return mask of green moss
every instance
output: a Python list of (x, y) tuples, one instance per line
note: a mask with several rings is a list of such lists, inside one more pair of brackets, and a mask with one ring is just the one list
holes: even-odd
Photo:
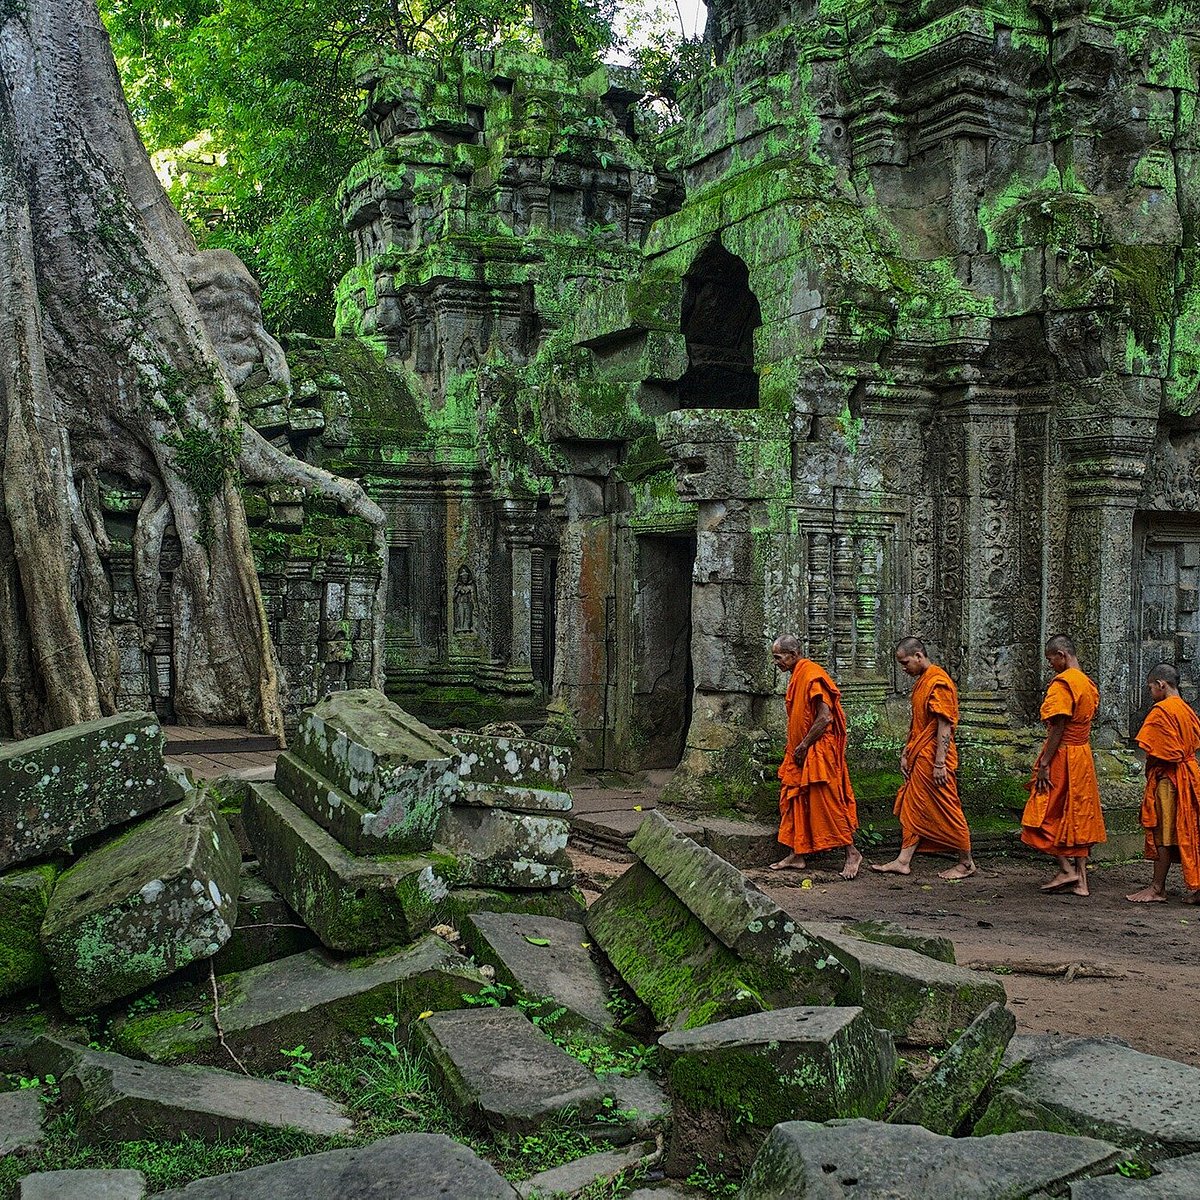
[(47, 967), (39, 939), (39, 932), (58, 873), (58, 869), (49, 863), (38, 866), (13, 870), (0, 876), (0, 997), (36, 986), (46, 977)]
[(127, 1017), (114, 1027), (114, 1049), (136, 1058), (150, 1058), (154, 1061), (168, 1061), (184, 1057), (194, 1045), (194, 1039), (185, 1035), (175, 1040), (172, 1033), (188, 1031), (211, 1015), (207, 1010), (188, 1008), (151, 1012)]

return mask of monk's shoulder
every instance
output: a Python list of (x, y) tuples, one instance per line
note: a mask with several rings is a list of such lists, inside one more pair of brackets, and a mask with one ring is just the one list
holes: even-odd
[(1076, 695), (1065, 672), (1054, 677), (1048, 685), (1040, 710), (1040, 716), (1044, 720), (1057, 716), (1071, 716), (1075, 711)]

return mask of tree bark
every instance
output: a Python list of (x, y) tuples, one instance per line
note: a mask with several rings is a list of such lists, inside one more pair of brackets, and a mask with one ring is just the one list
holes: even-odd
[[(239, 261), (225, 251), (200, 252), (157, 181), (127, 109), (95, 0), (60, 0), (13, 5), (0, 2), (0, 463), (3, 473), (0, 560), (0, 726), (20, 736), (96, 716), (116, 706), (118, 661), (112, 630), (112, 588), (104, 565), (108, 547), (98, 500), (101, 480), (145, 495), (132, 542), (143, 646), (153, 644), (162, 536), (173, 522), (183, 555), (172, 579), (174, 709), (184, 722), (242, 723), (282, 737), (282, 707), (276, 670), (238, 485), (244, 453), (250, 451), (255, 479), (283, 478), (286, 457), (242, 426), (234, 385), (259, 361), (286, 383), (284, 353), (262, 329), (257, 288)], [(384, 517), (355, 484), (309, 470), (304, 486), (329, 491), (381, 529)]]

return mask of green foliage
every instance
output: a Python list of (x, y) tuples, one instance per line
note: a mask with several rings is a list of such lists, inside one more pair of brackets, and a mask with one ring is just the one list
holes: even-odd
[(233, 474), (241, 448), (241, 426), (228, 426), (215, 431), (198, 425), (163, 440), (174, 452), (174, 467), (194, 496), (200, 523), (199, 540), (206, 545), (211, 537), (211, 504), (223, 490), (227, 478)]
[(740, 1182), (702, 1163), (697, 1165), (685, 1181), (688, 1185), (697, 1189), (712, 1197), (732, 1197), (737, 1195), (740, 1188)]

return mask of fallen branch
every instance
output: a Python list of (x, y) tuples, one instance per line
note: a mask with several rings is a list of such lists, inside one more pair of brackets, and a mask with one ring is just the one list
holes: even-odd
[(249, 1076), (250, 1072), (233, 1051), (226, 1041), (223, 1029), (220, 1020), (218, 987), (212, 960), (210, 957), (209, 962), (210, 981), (214, 1006), (213, 1018), (220, 1044), (227, 1052), (242, 1073)]
[(1066, 983), (1078, 978), (1125, 979), (1128, 973), (1101, 964), (1084, 962), (1068, 963), (1044, 963), (1029, 961), (975, 961), (964, 965), (971, 969), (999, 974), (1024, 974), (1048, 977), (1062, 977)]

